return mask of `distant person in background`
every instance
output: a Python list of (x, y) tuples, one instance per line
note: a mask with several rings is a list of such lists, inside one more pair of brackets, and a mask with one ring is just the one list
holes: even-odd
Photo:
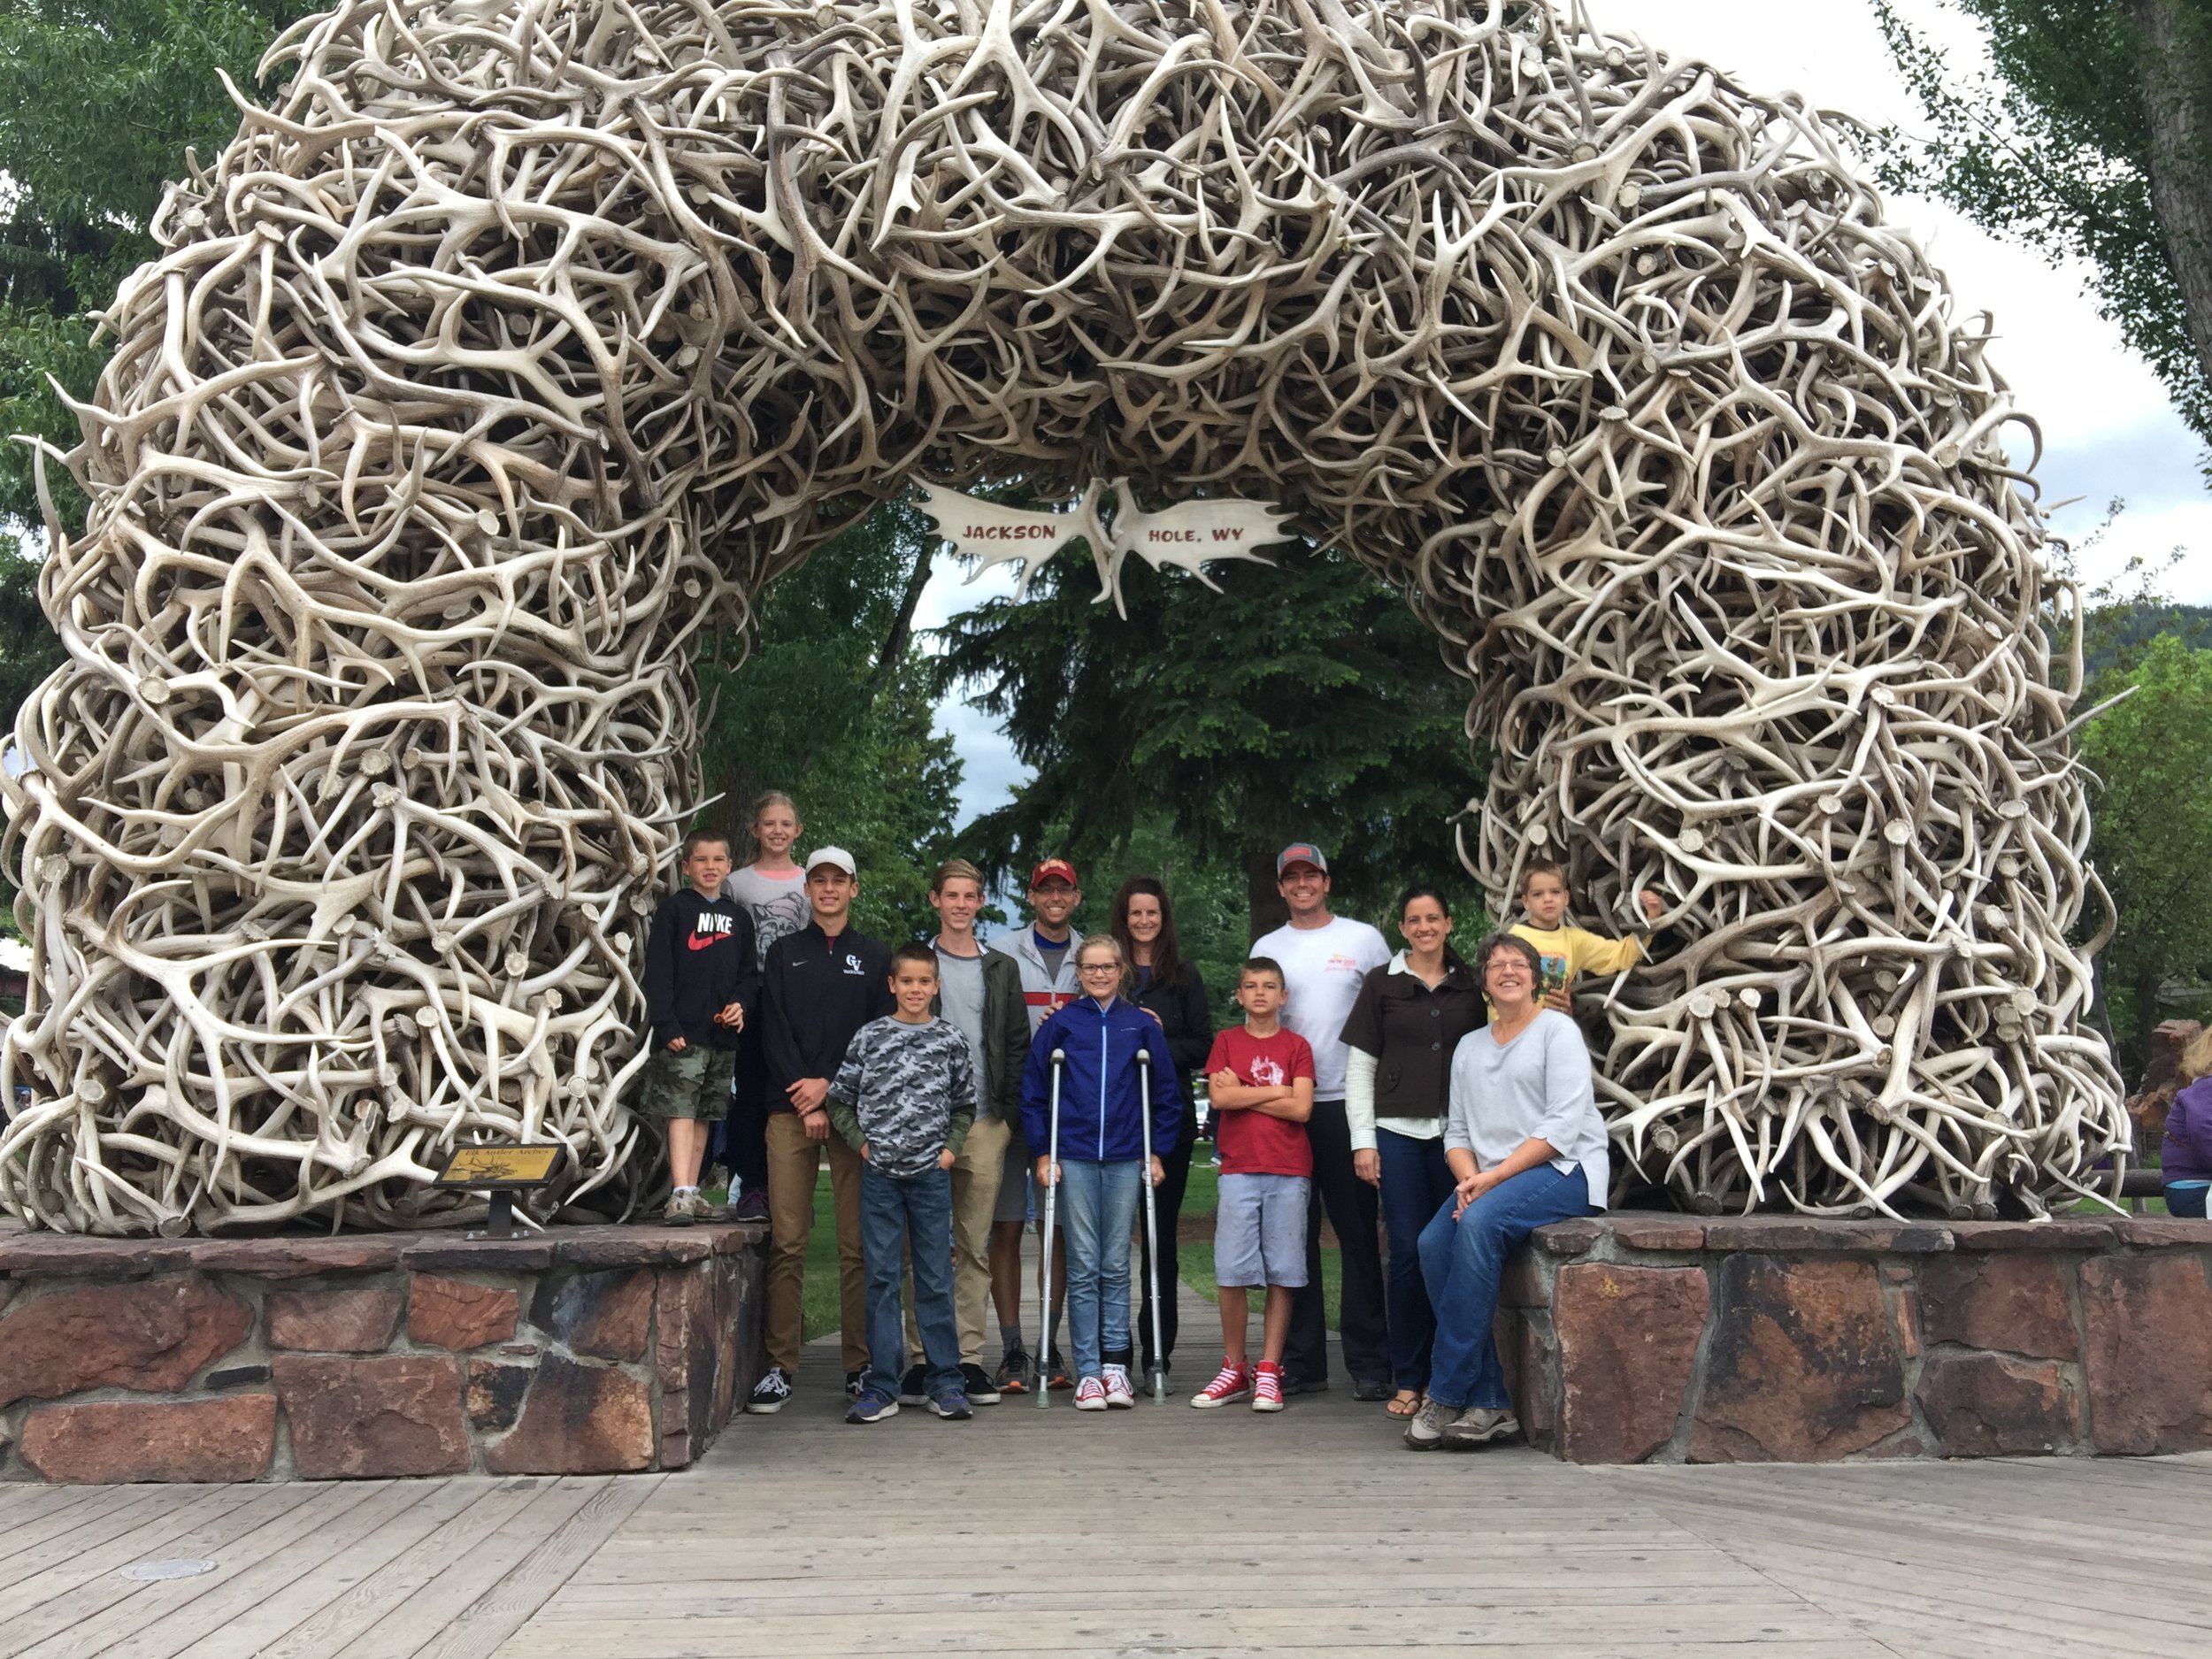
[[(1043, 1371), (1026, 1349), (1020, 1324), (1023, 1296), (1021, 1255), (1023, 1232), (1032, 1210), (1030, 1169), (1042, 1148), (1030, 1148), (1018, 1127), (1009, 1141), (992, 1231), (991, 1256), (993, 1299), (1001, 1326), (1002, 1358), (994, 1381), (1002, 1393), (1019, 1395), (1040, 1385), (1063, 1391), (1074, 1386), (1056, 1342), (1064, 1294), (1052, 1297), (1052, 1331), (1038, 1333)], [(1012, 958), (1018, 967), (1033, 1035), (1054, 1012), (1079, 995), (1074, 956), (1084, 938), (1071, 924), (1083, 897), (1075, 867), (1064, 858), (1047, 857), (1033, 866), (1027, 895), (1032, 919), (1028, 926), (1002, 932), (993, 938), (988, 948)], [(1064, 1281), (1064, 1244), (1056, 1246), (1055, 1278)]]
[(1402, 898), (1398, 926), (1408, 948), (1367, 976), (1341, 1034), (1348, 1048), (1346, 1109), (1356, 1173), (1379, 1190), (1388, 1249), (1387, 1322), (1394, 1395), (1386, 1409), (1393, 1417), (1409, 1418), (1417, 1411), (1429, 1380), (1434, 1321), (1418, 1259), (1419, 1235), (1456, 1186), (1442, 1143), (1452, 1061), (1461, 1040), (1486, 1021), (1484, 999), (1472, 971), (1448, 945), (1453, 920), (1443, 895), (1432, 887), (1416, 886)]
[(2206, 1218), (2208, 1191), (2212, 1189), (2212, 1030), (2207, 1030), (2186, 1047), (2178, 1064), (2185, 1084), (2177, 1094), (2164, 1125), (2161, 1173), (2169, 1213), (2174, 1217)]
[[(1135, 968), (1132, 999), (1159, 1023), (1179, 1072), (1187, 1080), (1199, 1077), (1215, 1041), (1208, 995), (1195, 966), (1182, 958), (1171, 902), (1159, 879), (1141, 874), (1126, 880), (1115, 897), (1109, 927)], [(1163, 1256), (1159, 1320), (1164, 1352), (1156, 1357), (1163, 1371), (1171, 1365), (1178, 1337), (1177, 1230), (1195, 1140), (1195, 1116), (1187, 1116), (1176, 1146), (1159, 1149), (1165, 1175), (1156, 1194), (1156, 1226)], [(1150, 1250), (1141, 1240), (1139, 1342), (1147, 1372), (1154, 1365)]]
[[(753, 862), (732, 872), (724, 885), (724, 895), (744, 907), (750, 916), (760, 969), (764, 970), (768, 951), (777, 941), (806, 926), (810, 913), (801, 868), (791, 854), (803, 828), (790, 795), (770, 790), (755, 800), (750, 825)], [(734, 1093), (719, 1152), (729, 1171), (733, 1220), (755, 1223), (768, 1220), (766, 1122), (769, 1106), (764, 1052), (757, 1025), (742, 1033), (736, 1052)]]
[(1391, 1392), (1377, 1193), (1356, 1173), (1345, 1102), (1348, 1057), (1341, 1033), (1367, 974), (1392, 955), (1379, 932), (1364, 923), (1333, 915), (1327, 902), (1332, 885), (1324, 854), (1312, 844), (1295, 843), (1278, 856), (1278, 889), (1290, 912), (1290, 921), (1256, 941), (1251, 955), (1272, 958), (1283, 967), (1288, 999), (1281, 1023), (1306, 1040), (1312, 1051), (1316, 1079), (1314, 1105), (1307, 1127), (1313, 1155), (1313, 1195), (1307, 1232), (1308, 1283), (1295, 1293), (1282, 1386), (1288, 1396), (1327, 1386), (1327, 1337), (1319, 1239), (1323, 1210), (1338, 1237), (1341, 1270), (1340, 1329), (1343, 1357), (1356, 1401), (1383, 1401)]

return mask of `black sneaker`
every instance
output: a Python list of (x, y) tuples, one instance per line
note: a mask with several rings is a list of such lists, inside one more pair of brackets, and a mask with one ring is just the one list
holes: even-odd
[(1050, 1351), (1047, 1363), (1048, 1386), (1051, 1392), (1064, 1392), (1073, 1388), (1076, 1385), (1064, 1357), (1056, 1349)]
[(1354, 1379), (1351, 1396), (1355, 1401), (1363, 1402), (1379, 1402), (1391, 1397), (1392, 1390), (1386, 1382), (1363, 1379)]
[(900, 1409), (898, 1401), (887, 1394), (872, 1388), (864, 1390), (856, 1396), (844, 1419), (849, 1424), (871, 1424), (896, 1414)]
[(964, 1363), (961, 1368), (965, 1394), (972, 1405), (986, 1405), (999, 1402), (1002, 1393), (979, 1364)]
[(849, 1400), (856, 1401), (861, 1398), (864, 1387), (865, 1371), (862, 1370), (855, 1370), (845, 1373), (844, 1393)]
[(791, 1397), (792, 1391), (787, 1373), (780, 1367), (772, 1366), (764, 1375), (749, 1395), (744, 1409), (748, 1414), (771, 1415), (780, 1411)]
[(993, 1379), (995, 1399), (1002, 1394), (1022, 1396), (1029, 1393), (1033, 1382), (1033, 1363), (1025, 1350), (1018, 1348), (1005, 1353)]
[(729, 1217), (733, 1222), (749, 1224), (766, 1223), (769, 1218), (769, 1199), (764, 1189), (755, 1188), (741, 1194), (731, 1210)]
[(899, 1403), (903, 1406), (921, 1406), (929, 1402), (929, 1395), (925, 1386), (926, 1371), (925, 1365), (918, 1364), (909, 1368), (902, 1377), (899, 1395)]
[(971, 1419), (973, 1415), (968, 1397), (960, 1389), (949, 1388), (941, 1394), (926, 1400), (927, 1409), (939, 1417), (949, 1420), (963, 1421)]
[(1328, 1392), (1329, 1385), (1325, 1376), (1311, 1377), (1286, 1369), (1282, 1381), (1282, 1392), (1286, 1397)]

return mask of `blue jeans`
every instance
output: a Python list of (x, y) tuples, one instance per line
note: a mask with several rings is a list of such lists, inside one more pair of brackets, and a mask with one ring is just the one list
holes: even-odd
[(1455, 1409), (1512, 1409), (1493, 1333), (1502, 1275), (1509, 1255), (1539, 1226), (1593, 1213), (1586, 1175), (1578, 1167), (1564, 1173), (1546, 1164), (1508, 1179), (1484, 1194), (1455, 1222), (1452, 1211), (1455, 1198), (1447, 1200), (1420, 1235), (1419, 1256), (1436, 1322), (1429, 1395), (1433, 1402)]
[(1389, 1351), (1394, 1383), (1399, 1390), (1425, 1390), (1430, 1380), (1435, 1319), (1423, 1275), (1420, 1240), (1423, 1231), (1439, 1207), (1452, 1196), (1455, 1187), (1440, 1139), (1413, 1139), (1379, 1126), (1377, 1139), (1381, 1168), (1379, 1196), (1389, 1254), (1386, 1290)]
[(917, 1322), (928, 1368), (926, 1389), (933, 1399), (962, 1386), (951, 1263), (950, 1172), (936, 1168), (907, 1178), (887, 1175), (863, 1164), (860, 1202), (870, 1361), (867, 1386), (896, 1398), (906, 1364), (901, 1294), (910, 1236)]
[(2185, 1185), (2169, 1185), (2164, 1187), (2164, 1194), (2170, 1216), (2177, 1217), (2206, 1218), (2208, 1207), (2208, 1187), (2202, 1184), (2193, 1183)]
[(1062, 1160), (1056, 1221), (1066, 1239), (1066, 1309), (1074, 1374), (1079, 1379), (1101, 1376), (1106, 1333), (1118, 1345), (1129, 1330), (1130, 1242), (1141, 1187), (1141, 1161)]

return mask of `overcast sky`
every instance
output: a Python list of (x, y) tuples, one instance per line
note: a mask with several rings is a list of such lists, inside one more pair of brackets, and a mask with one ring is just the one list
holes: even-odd
[[(2137, 553), (2160, 559), (2175, 546), (2187, 553), (2168, 584), (2180, 599), (2212, 603), (2212, 503), (2200, 471), (2203, 448), (2177, 418), (2155, 379), (2087, 299), (2083, 269), (2053, 266), (2036, 253), (2000, 242), (1941, 204), (1915, 197), (1893, 202), (1893, 219), (1909, 227), (1950, 279), (1962, 316), (1989, 310), (1999, 334), (1991, 359), (2013, 387), (2017, 404), (2040, 424), (2045, 448), (2039, 472), (2047, 503), (2080, 497), (2052, 520), (2060, 534), (2081, 538), (2099, 523), (2111, 497), (2124, 497), (2128, 507), (2100, 547), (2080, 553), (2082, 574), (2093, 582)], [(1709, 60), (1755, 92), (1798, 91), (1817, 107), (1920, 128), (1923, 116), (1900, 83), (1865, 0), (1825, 0), (1818, 5), (1781, 6), (1770, 0), (1593, 0), (1591, 14), (1601, 28), (1638, 35), (1666, 50)], [(1024, 774), (994, 723), (956, 701), (940, 710), (941, 723), (956, 738), (965, 766), (963, 819), (1002, 803)], [(1003, 575), (963, 586), (963, 573), (947, 558), (926, 595), (919, 621), (932, 626), (986, 595), (1011, 589)], [(1973, 35), (1932, 0), (1908, 0), (1912, 12), (1970, 50)]]

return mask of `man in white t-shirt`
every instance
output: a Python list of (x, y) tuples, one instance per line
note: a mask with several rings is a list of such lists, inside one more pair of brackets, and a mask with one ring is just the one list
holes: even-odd
[(1283, 1376), (1286, 1394), (1326, 1387), (1326, 1330), (1319, 1253), (1320, 1221), (1324, 1210), (1338, 1237), (1341, 1259), (1340, 1337), (1356, 1399), (1380, 1401), (1389, 1396), (1390, 1380), (1377, 1192), (1356, 1175), (1345, 1101), (1348, 1057), (1341, 1033), (1367, 972), (1390, 960), (1391, 953), (1379, 931), (1364, 923), (1333, 915), (1328, 907), (1331, 881), (1325, 856), (1311, 843), (1294, 843), (1278, 855), (1278, 888), (1290, 911), (1290, 922), (1256, 941), (1251, 954), (1271, 957), (1283, 967), (1287, 995), (1280, 1023), (1306, 1040), (1313, 1053), (1316, 1079), (1314, 1108), (1307, 1126), (1313, 1154), (1312, 1194), (1307, 1236), (1308, 1286), (1295, 1292)]

